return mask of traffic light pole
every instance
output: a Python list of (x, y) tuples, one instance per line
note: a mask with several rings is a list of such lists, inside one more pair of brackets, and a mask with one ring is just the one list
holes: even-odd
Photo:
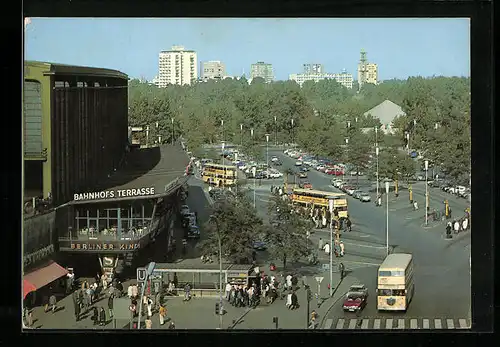
[(309, 327), (309, 323), (310, 309), (311, 293), (311, 289), (310, 291), (309, 285), (307, 285), (305, 286), (306, 290), (307, 308), (306, 313), (307, 314), (306, 319), (306, 327)]

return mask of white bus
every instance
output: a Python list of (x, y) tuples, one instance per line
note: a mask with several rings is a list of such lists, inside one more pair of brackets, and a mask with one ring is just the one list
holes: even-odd
[(409, 304), (413, 298), (415, 286), (414, 283), (414, 266), (411, 254), (406, 254), (401, 253), (397, 254), (389, 254), (380, 266), (378, 270), (377, 291), (377, 309), (380, 311), (406, 311)]

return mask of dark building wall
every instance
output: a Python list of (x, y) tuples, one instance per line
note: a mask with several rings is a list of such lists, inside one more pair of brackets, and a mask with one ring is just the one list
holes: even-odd
[(23, 254), (26, 255), (48, 246), (55, 245), (57, 240), (56, 227), (56, 212), (52, 210), (52, 212), (24, 219), (23, 228)]
[(118, 168), (125, 153), (128, 140), (128, 89), (127, 80), (116, 78), (82, 77), (76, 76), (61, 76), (55, 75), (53, 79), (52, 108), (51, 122), (52, 134), (52, 192), (54, 203), (58, 205), (73, 199), (73, 194), (93, 190), (96, 184)]

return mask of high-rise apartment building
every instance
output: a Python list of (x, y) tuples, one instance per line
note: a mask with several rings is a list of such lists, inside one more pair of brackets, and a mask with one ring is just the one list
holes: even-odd
[(201, 63), (200, 72), (201, 78), (202, 80), (215, 79), (222, 79), (226, 76), (225, 65), (220, 61), (207, 61)]
[(312, 74), (319, 74), (324, 73), (324, 68), (322, 64), (312, 63), (308, 63), (310, 64), (303, 64), (303, 74), (307, 74), (305, 75)]
[(272, 64), (270, 64), (262, 62), (257, 62), (256, 64), (252, 64), (251, 67), (250, 78), (253, 79), (257, 77), (260, 77), (264, 79), (266, 83), (270, 83), (274, 81), (274, 73), (273, 69)]
[(377, 64), (373, 63), (369, 63), (366, 56), (367, 55), (365, 51), (361, 49), (360, 57), (360, 61), (358, 64), (358, 84), (360, 89), (364, 83), (378, 84), (378, 68)]
[(347, 88), (351, 89), (353, 86), (353, 78), (352, 74), (348, 73), (345, 70), (341, 73), (326, 73), (304, 74), (289, 74), (289, 80), (292, 80), (299, 84), (302, 88), (303, 83), (307, 81), (312, 81), (317, 82), (321, 80), (329, 79), (333, 79)]
[(170, 84), (183, 85), (193, 83), (198, 78), (197, 63), (197, 55), (195, 51), (191, 50), (185, 50), (183, 46), (172, 46), (171, 50), (167, 51), (161, 51), (159, 55), (159, 64), (158, 87), (165, 87)]

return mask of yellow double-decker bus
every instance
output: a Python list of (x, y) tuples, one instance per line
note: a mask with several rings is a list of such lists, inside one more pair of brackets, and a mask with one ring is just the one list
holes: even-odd
[(412, 299), (414, 294), (414, 268), (412, 254), (396, 253), (398, 254), (389, 254), (380, 266), (378, 270), (377, 295), (377, 309), (380, 311), (406, 311), (408, 306)]
[(297, 188), (292, 191), (291, 199), (294, 204), (298, 204), (302, 205), (311, 206), (311, 205), (324, 207), (329, 208), (329, 197), (334, 197), (334, 208), (336, 208), (339, 213), (339, 218), (348, 218), (348, 204), (347, 199), (345, 194), (314, 190), (304, 189), (299, 189)]
[(203, 166), (202, 178), (204, 182), (211, 185), (215, 185), (219, 187), (227, 186), (228, 187), (236, 185), (237, 173), (237, 166), (232, 166), (210, 163), (208, 163)]

